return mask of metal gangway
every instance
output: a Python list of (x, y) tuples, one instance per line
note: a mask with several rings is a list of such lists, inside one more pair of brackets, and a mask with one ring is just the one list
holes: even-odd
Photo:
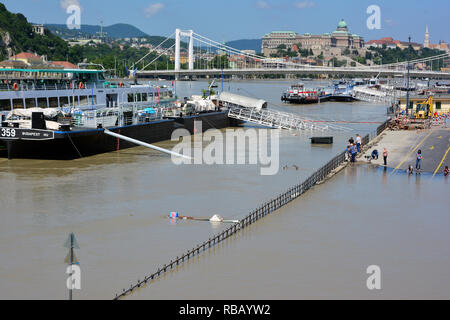
[(353, 96), (357, 99), (363, 101), (374, 103), (390, 104), (395, 102), (396, 99), (406, 94), (405, 93), (397, 90), (391, 90), (381, 91), (365, 87), (353, 87)]
[(324, 124), (326, 121), (308, 119), (295, 114), (288, 113), (263, 109), (259, 110), (254, 108), (249, 108), (241, 106), (233, 106), (229, 108), (228, 117), (273, 128), (291, 130), (298, 130), (300, 131), (309, 130), (321, 131), (332, 130), (346, 131), (350, 129), (341, 126), (330, 124), (331, 123)]

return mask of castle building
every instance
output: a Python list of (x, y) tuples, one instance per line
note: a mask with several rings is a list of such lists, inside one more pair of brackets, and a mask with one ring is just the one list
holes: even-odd
[(364, 46), (364, 40), (360, 35), (350, 33), (347, 23), (342, 19), (338, 24), (337, 29), (331, 33), (327, 33), (319, 35), (314, 35), (307, 33), (300, 35), (298, 33), (291, 31), (274, 31), (265, 35), (262, 39), (262, 53), (266, 56), (276, 53), (279, 45), (284, 45), (288, 48), (293, 48), (294, 45), (298, 45), (302, 49), (312, 49), (314, 53), (323, 51), (325, 53), (329, 53), (337, 55), (341, 54), (344, 49), (362, 49)]
[(33, 32), (40, 35), (44, 35), (45, 33), (45, 26), (42, 24), (34, 24), (32, 25), (33, 31)]

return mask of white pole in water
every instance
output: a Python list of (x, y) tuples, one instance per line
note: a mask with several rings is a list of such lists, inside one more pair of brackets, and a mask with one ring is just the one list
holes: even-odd
[(194, 43), (193, 32), (191, 29), (189, 32), (189, 39), (190, 37), (189, 46), (189, 69), (191, 72), (194, 68)]
[(175, 71), (180, 71), (180, 29), (176, 29), (175, 34)]
[(172, 151), (152, 145), (138, 140), (121, 135), (108, 130), (109, 129), (104, 129), (104, 133), (111, 136), (127, 141), (131, 143), (149, 148), (155, 150), (168, 154), (184, 158), (190, 160), (192, 160), (192, 158)]

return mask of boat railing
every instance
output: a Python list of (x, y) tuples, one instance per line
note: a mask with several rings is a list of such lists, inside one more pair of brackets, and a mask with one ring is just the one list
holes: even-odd
[(125, 126), (138, 124), (147, 123), (164, 118), (166, 108), (149, 106), (148, 104), (134, 103), (128, 103), (115, 108), (101, 108), (93, 110), (81, 110), (73, 112), (70, 122), (72, 127), (97, 128), (101, 126), (102, 127)]
[(81, 111), (77, 111), (73, 113), (70, 119), (70, 123), (72, 127), (98, 128), (99, 127), (108, 127), (116, 125), (119, 117), (119, 113), (117, 108), (105, 108), (103, 109), (91, 110)]
[(17, 83), (15, 82), (11, 84), (9, 83), (6, 84), (2, 83), (0, 85), (0, 91), (36, 91), (59, 90), (90, 90), (100, 88), (106, 88), (107, 86), (103, 84), (98, 84), (94, 83), (90, 84), (89, 83), (80, 85), (67, 83), (53, 84), (49, 84), (41, 83), (43, 84), (29, 83)]
[[(8, 82), (0, 82), (0, 91), (17, 91), (56, 90), (90, 90), (95, 89), (118, 88), (136, 88), (149, 86), (155, 88), (155, 86), (151, 85), (147, 85), (135, 86), (127, 84), (117, 84), (105, 82), (99, 82), (85, 83), (77, 81), (72, 82), (58, 83), (48, 84), (50, 83), (28, 82), (20, 82), (10, 81)], [(173, 93), (169, 90), (164, 90), (168, 88), (159, 88), (162, 89), (161, 94), (161, 98), (167, 96), (168, 94), (168, 98), (173, 98)]]

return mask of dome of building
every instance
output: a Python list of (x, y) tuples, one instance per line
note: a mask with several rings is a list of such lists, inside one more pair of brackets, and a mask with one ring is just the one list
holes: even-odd
[(347, 28), (348, 26), (344, 19), (342, 19), (338, 24), (338, 28)]

